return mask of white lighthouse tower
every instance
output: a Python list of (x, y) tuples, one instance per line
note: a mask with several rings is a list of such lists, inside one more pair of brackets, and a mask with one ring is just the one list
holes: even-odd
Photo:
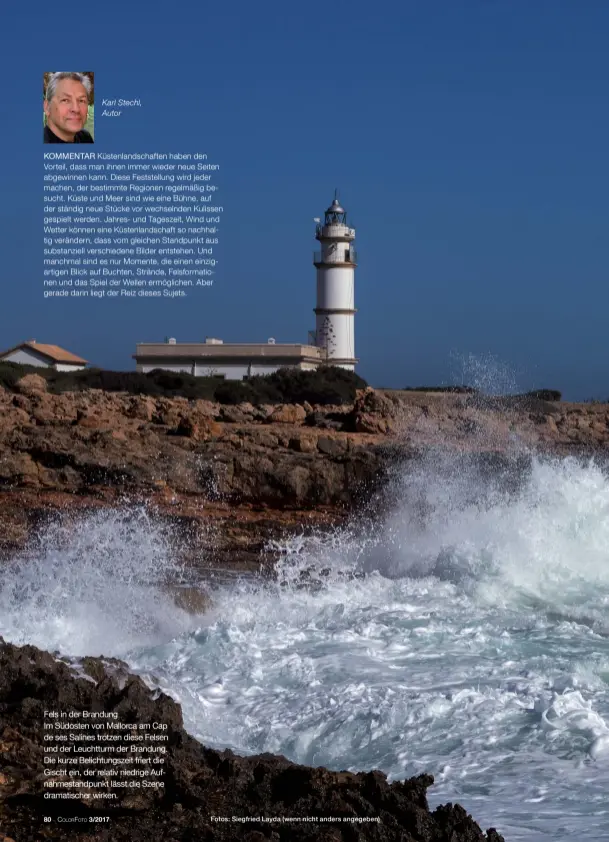
[(356, 231), (348, 226), (346, 212), (339, 202), (335, 192), (335, 198), (325, 213), (324, 223), (318, 222), (315, 236), (322, 248), (314, 253), (314, 264), (317, 269), (317, 293), (315, 342), (324, 352), (324, 358), (328, 363), (353, 371), (357, 362), (354, 346), (354, 274), (356, 263), (356, 252), (352, 245)]

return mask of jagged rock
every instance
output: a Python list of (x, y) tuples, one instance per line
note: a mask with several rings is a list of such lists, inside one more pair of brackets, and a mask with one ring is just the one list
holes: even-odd
[(347, 451), (348, 446), (348, 442), (346, 438), (329, 437), (325, 436), (320, 436), (317, 440), (317, 450), (322, 453), (332, 457), (336, 457), (344, 455)]
[(396, 402), (384, 394), (371, 388), (367, 388), (355, 399), (354, 412), (370, 413), (377, 414), (386, 417), (390, 417), (395, 413), (396, 407)]
[(35, 484), (38, 476), (38, 468), (30, 454), (22, 452), (6, 454), (0, 461), (0, 481), (5, 482), (15, 482), (19, 484), (28, 485)]
[(228, 405), (220, 407), (219, 411), (216, 417), (220, 421), (237, 424), (251, 421), (259, 415), (256, 409), (251, 403), (245, 403), (236, 405)]
[(199, 424), (190, 416), (181, 416), (178, 423), (173, 431), (175, 435), (198, 439), (201, 437)]
[(269, 418), (272, 423), (293, 424), (300, 424), (304, 422), (307, 414), (303, 406), (296, 404), (292, 405), (288, 404), (283, 404), (274, 409)]
[(396, 431), (396, 424), (395, 420), (398, 404), (387, 396), (372, 389), (368, 388), (358, 393), (353, 409), (345, 418), (344, 429), (367, 434), (386, 435)]
[(28, 398), (23, 395), (18, 394), (13, 396), (11, 402), (12, 406), (14, 406), (26, 411), (29, 411), (31, 407), (31, 403)]
[(31, 424), (29, 412), (26, 409), (15, 406), (11, 406), (7, 411), (4, 417), (0, 417), (0, 430), (11, 430), (17, 427)]
[(222, 431), (222, 427), (214, 421), (212, 417), (198, 413), (190, 413), (181, 415), (177, 424), (172, 433), (176, 436), (180, 436), (192, 439), (196, 441), (206, 441), (215, 436), (219, 436)]
[[(241, 758), (229, 750), (220, 752), (204, 747), (184, 731), (180, 706), (163, 693), (153, 693), (140, 678), (129, 675), (127, 665), (115, 659), (83, 658), (79, 667), (87, 677), (78, 677), (66, 663), (31, 646), (17, 647), (0, 640), (0, 767), (4, 770), (0, 786), (0, 817), (3, 833), (14, 839), (48, 838), (60, 842), (88, 842), (94, 837), (90, 824), (43, 823), (43, 817), (109, 815), (110, 823), (96, 824), (94, 838), (99, 842), (148, 842), (152, 839), (233, 842), (237, 839), (344, 842), (397, 842), (505, 842), (494, 828), (484, 833), (460, 805), (447, 804), (430, 811), (425, 791), (433, 784), (433, 776), (424, 774), (402, 782), (388, 783), (385, 775), (377, 771), (364, 773), (332, 772), (322, 768), (309, 768), (269, 754)], [(122, 722), (141, 724), (157, 722), (167, 724), (163, 788), (130, 790), (126, 788), (115, 789), (116, 799), (45, 800), (43, 751), (45, 710), (116, 712)], [(337, 822), (281, 822), (281, 818), (327, 817), (336, 816)], [(246, 824), (213, 821), (211, 816), (250, 817)], [(277, 824), (256, 821), (256, 817), (279, 817)], [(369, 823), (351, 823), (354, 818), (379, 819)]]
[(358, 412), (354, 416), (353, 427), (354, 431), (359, 433), (374, 434), (379, 434), (386, 435), (390, 430), (390, 425), (386, 418), (373, 414)]
[[(66, 510), (86, 504), (115, 504), (116, 498), (146, 500), (157, 493), (163, 505), (206, 522), (216, 514), (210, 503), (227, 505), (244, 531), (230, 530), (258, 551), (259, 541), (249, 515), (256, 506), (267, 511), (256, 527), (266, 535), (307, 518), (313, 524), (331, 517), (339, 521), (365, 496), (361, 488), (377, 488), (388, 468), (414, 451), (440, 445), (470, 452), (510, 450), (515, 436), (523, 445), (558, 452), (609, 452), (608, 405), (529, 402), (473, 401), (464, 395), (403, 393), (385, 394), (368, 389), (358, 395), (353, 407), (262, 406), (240, 408), (244, 421), (218, 421), (219, 403), (179, 398), (150, 398), (95, 390), (57, 395), (48, 393), (16, 394), (0, 388), (0, 494), (5, 529), (0, 529), (0, 549), (14, 549), (16, 536), (26, 536), (18, 512), (22, 506), (35, 513), (42, 507)], [(395, 441), (396, 451), (388, 458), (384, 443)], [(160, 495), (160, 481), (171, 491)], [(17, 495), (14, 505), (6, 496)]]
[(280, 442), (280, 438), (276, 431), (265, 428), (256, 427), (258, 428), (251, 428), (246, 430), (246, 436), (249, 443), (261, 448), (277, 448)]
[(147, 421), (151, 421), (156, 411), (156, 403), (152, 398), (141, 396), (137, 396), (132, 399), (126, 411), (128, 417), (136, 418)]
[[(77, 413), (76, 424), (81, 427), (89, 429), (99, 429), (102, 425), (103, 422), (99, 415), (95, 413), (79, 410)], [(106, 426), (109, 426), (109, 423), (106, 419)]]
[(290, 437), (288, 445), (291, 450), (302, 453), (311, 453), (317, 451), (317, 436), (313, 434), (309, 433), (308, 434), (303, 432), (296, 436)]
[(193, 409), (196, 413), (214, 418), (218, 414), (219, 408), (219, 404), (213, 402), (208, 400), (198, 399), (193, 402)]
[(157, 409), (151, 420), (156, 424), (166, 426), (175, 429), (179, 422), (182, 415), (182, 406), (172, 403), (167, 399), (162, 399), (157, 402)]
[(320, 410), (315, 410), (308, 413), (305, 420), (306, 427), (314, 427), (320, 429), (337, 430), (341, 430), (345, 429), (345, 417), (338, 418), (329, 412)]

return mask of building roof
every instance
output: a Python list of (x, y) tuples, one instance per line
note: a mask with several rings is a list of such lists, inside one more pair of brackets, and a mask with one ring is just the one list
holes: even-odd
[(226, 360), (248, 358), (278, 358), (299, 360), (303, 358), (319, 362), (322, 358), (322, 349), (316, 346), (301, 344), (291, 344), (269, 343), (239, 343), (235, 344), (227, 343), (216, 344), (206, 343), (140, 343), (136, 345), (136, 354), (132, 356), (139, 361), (143, 360), (195, 358), (204, 359), (212, 358)]
[(15, 346), (0, 354), (0, 359), (15, 351), (22, 349), (30, 349), (56, 363), (74, 364), (85, 365), (88, 361), (56, 345), (40, 343), (33, 340)]

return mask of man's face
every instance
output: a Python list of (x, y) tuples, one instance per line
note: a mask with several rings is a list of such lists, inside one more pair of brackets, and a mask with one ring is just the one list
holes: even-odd
[(47, 122), (51, 130), (64, 140), (73, 140), (74, 134), (82, 130), (87, 119), (88, 109), (88, 99), (86, 90), (80, 82), (70, 79), (63, 79), (57, 83), (55, 94), (50, 102), (44, 101), (44, 109), (47, 116)]

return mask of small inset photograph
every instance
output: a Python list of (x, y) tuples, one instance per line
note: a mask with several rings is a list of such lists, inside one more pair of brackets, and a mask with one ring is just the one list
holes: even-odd
[(43, 105), (44, 143), (94, 143), (94, 72), (44, 72), (43, 77)]

